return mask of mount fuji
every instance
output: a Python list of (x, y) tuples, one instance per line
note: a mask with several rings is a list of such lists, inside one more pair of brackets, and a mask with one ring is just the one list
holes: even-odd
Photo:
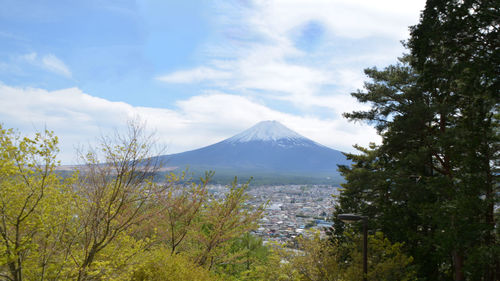
[(232, 137), (212, 145), (186, 152), (161, 156), (161, 160), (169, 167), (183, 168), (189, 166), (191, 171), (214, 170), (218, 176), (252, 176), (257, 179), (262, 178), (284, 178), (293, 179), (300, 182), (316, 182), (321, 178), (320, 182), (325, 182), (329, 179), (339, 182), (340, 176), (337, 171), (337, 165), (346, 165), (350, 163), (341, 152), (319, 144), (293, 131), (276, 121), (264, 121)]

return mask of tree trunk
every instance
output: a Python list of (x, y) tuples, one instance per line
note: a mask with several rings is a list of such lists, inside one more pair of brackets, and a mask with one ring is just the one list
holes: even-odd
[(465, 279), (463, 269), (463, 265), (464, 259), (463, 254), (456, 250), (454, 250), (452, 256), (453, 256), (454, 276), (454, 280), (457, 281), (464, 281)]

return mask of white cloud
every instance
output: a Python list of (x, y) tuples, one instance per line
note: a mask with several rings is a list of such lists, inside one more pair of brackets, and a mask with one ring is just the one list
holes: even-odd
[(34, 52), (23, 55), (20, 56), (20, 59), (25, 61), (29, 63), (45, 69), (49, 71), (66, 77), (71, 79), (72, 74), (68, 67), (65, 64), (65, 63), (53, 54), (48, 54), (41, 57), (35, 52)]
[[(365, 79), (363, 69), (374, 65), (382, 66), (396, 62), (396, 58), (402, 54), (403, 48), (399, 41), (408, 37), (408, 26), (418, 23), (419, 12), (424, 6), (425, 1), (365, 0), (255, 0), (246, 5), (229, 4), (224, 1), (217, 2), (219, 6), (219, 29), (224, 40), (213, 42), (207, 46), (205, 52), (209, 57), (205, 64), (191, 70), (182, 70), (159, 77), (161, 81), (169, 83), (190, 83), (204, 81), (221, 90), (229, 90), (238, 94), (275, 100), (288, 101), (299, 110), (307, 114), (314, 112), (315, 107), (335, 110), (338, 114), (360, 106), (348, 104), (355, 102), (348, 94), (361, 87)], [(311, 40), (306, 36), (321, 36), (312, 50), (303, 50), (296, 37), (304, 35), (306, 45), (317, 41)], [(319, 35), (311, 35), (303, 28), (312, 22), (320, 29)], [(339, 104), (344, 106), (342, 111)]]
[(174, 83), (188, 83), (199, 82), (205, 80), (210, 80), (227, 79), (231, 77), (231, 73), (218, 70), (212, 68), (204, 67), (199, 67), (194, 69), (174, 72), (175, 73), (160, 76), (155, 79), (165, 82)]
[(312, 116), (301, 116), (279, 112), (249, 98), (218, 92), (207, 92), (206, 94), (179, 101), (175, 109), (168, 109), (145, 107), (136, 107), (123, 102), (114, 102), (84, 93), (79, 88), (72, 88), (55, 91), (33, 88), (18, 88), (0, 84), (0, 118), (6, 126), (20, 129), (24, 133), (30, 133), (35, 129), (40, 130), (46, 127), (58, 134), (61, 144), (60, 159), (65, 163), (75, 163), (74, 150), (75, 146), (92, 142), (102, 133), (106, 134), (117, 128), (123, 128), (125, 120), (139, 117), (147, 122), (148, 127), (155, 130), (162, 144), (167, 145), (167, 153), (174, 153), (202, 147), (225, 139), (263, 120), (277, 120), (301, 134), (327, 146), (346, 151), (352, 151), (351, 146), (356, 143), (363, 145), (378, 139), (374, 130), (369, 127), (350, 123), (340, 118), (322, 119)]
[(63, 61), (62, 61), (54, 55), (52, 54), (47, 54), (49, 55), (45, 55), (42, 59), (42, 63), (45, 68), (53, 72), (67, 77), (71, 77), (72, 75), (70, 71)]
[(370, 36), (381, 36), (398, 39), (405, 38), (408, 34), (407, 26), (417, 23), (420, 10), (424, 7), (425, 0), (413, 1), (381, 0), (377, 1), (367, 0), (278, 0), (274, 1), (255, 1), (257, 8), (251, 19), (255, 26), (259, 27), (264, 34), (285, 34), (299, 24), (313, 20), (321, 22), (326, 25), (336, 35), (349, 38), (360, 38)]

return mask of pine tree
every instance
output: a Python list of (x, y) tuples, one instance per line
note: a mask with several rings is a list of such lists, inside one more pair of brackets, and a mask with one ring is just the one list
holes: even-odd
[[(494, 207), (498, 200), (498, 167), (499, 151), (498, 120), (497, 116), (500, 97), (500, 3), (496, 1), (442, 1), (430, 0), (422, 14), (420, 23), (412, 28), (411, 38), (408, 45), (412, 55), (412, 65), (416, 71), (420, 73), (419, 84), (423, 90), (432, 94), (442, 105), (437, 110), (440, 134), (438, 140), (442, 149), (433, 154), (433, 158), (440, 163), (441, 169), (435, 169), (450, 179), (452, 192), (449, 211), (450, 226), (457, 234), (452, 239), (452, 250), (455, 280), (465, 280), (467, 272), (473, 272), (474, 279), (498, 280), (498, 252), (490, 251), (496, 247)], [(466, 264), (478, 260), (485, 260), (484, 264), (471, 268)], [(493, 275), (496, 269), (497, 278)]]
[(500, 61), (499, 34), (500, 4), (496, 1), (428, 1), (419, 24), (411, 28), (412, 35), (407, 45), (411, 52), (396, 65), (381, 70), (367, 68), (365, 72), (373, 81), (365, 83), (365, 90), (353, 94), (359, 101), (371, 104), (371, 110), (345, 114), (348, 119), (367, 121), (375, 125), (383, 139), (382, 144), (369, 150), (362, 149), (363, 155), (349, 155), (355, 163), (352, 167), (340, 167), (347, 181), (336, 212), (360, 212), (370, 216), (374, 228), (382, 229), (393, 241), (407, 242), (407, 249), (419, 267), (419, 275), (430, 280), (499, 280), (497, 221), (494, 214), (494, 207), (498, 204), (499, 130), (498, 126)]

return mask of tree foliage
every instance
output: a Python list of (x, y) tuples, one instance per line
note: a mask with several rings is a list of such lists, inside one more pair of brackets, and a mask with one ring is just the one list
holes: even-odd
[[(406, 255), (403, 249), (403, 244), (397, 242), (392, 244), (388, 238), (384, 236), (382, 232), (376, 232), (368, 237), (368, 267), (367, 280), (405, 280), (407, 281), (416, 279), (413, 263), (413, 258)], [(361, 269), (363, 265), (363, 259), (362, 240), (360, 235), (346, 234), (352, 242), (350, 243), (341, 244), (340, 247), (346, 247), (349, 254), (348, 263), (343, 265), (345, 267), (343, 274), (345, 280), (363, 280), (363, 275)]]
[[(4, 280), (256, 280), (350, 280), (359, 266), (359, 249), (353, 241), (333, 243), (316, 235), (299, 238), (300, 250), (289, 249), (282, 246), (264, 246), (262, 240), (249, 233), (262, 215), (264, 207), (247, 204), (249, 183), (239, 184), (236, 179), (220, 194), (208, 193), (207, 186), (213, 172), (198, 181), (189, 180), (187, 171), (181, 175), (171, 174), (162, 182), (155, 174), (159, 167), (151, 153), (154, 145), (151, 136), (145, 136), (142, 125), (131, 123), (128, 134), (101, 138), (101, 145), (82, 155), (86, 163), (71, 176), (64, 179), (58, 175), (55, 159), (57, 139), (52, 133), (38, 134), (32, 139), (22, 138), (11, 130), (1, 130), (2, 156), (0, 175), (1, 217), (0, 272)], [(380, 252), (377, 264), (372, 265), (379, 276), (388, 276), (398, 270), (405, 276), (406, 272), (401, 265), (404, 255), (398, 255), (400, 246), (374, 240), (374, 254)]]
[(143, 261), (137, 265), (130, 280), (135, 281), (169, 281), (184, 280), (201, 281), (222, 280), (206, 269), (196, 264), (189, 258), (181, 254), (171, 255), (171, 249), (159, 247), (145, 253), (144, 252)]
[(158, 181), (157, 173), (160, 167), (154, 154), (154, 138), (144, 134), (144, 125), (130, 122), (128, 134), (102, 138), (99, 146), (90, 148), (88, 152), (82, 154), (84, 165), (79, 166), (79, 171), (64, 179), (58, 174), (56, 161), (57, 139), (51, 132), (36, 134), (34, 138), (22, 138), (12, 130), (0, 129), (0, 276), (2, 280), (132, 280), (163, 280), (169, 276), (167, 280), (216, 280), (216, 275), (223, 276), (226, 269), (221, 264), (242, 264), (244, 254), (250, 259), (249, 251), (241, 249), (231, 253), (230, 249), (249, 231), (254, 228), (263, 211), (263, 207), (246, 205), (248, 184), (238, 184), (235, 180), (222, 197), (216, 198), (207, 192), (206, 186), (213, 173), (209, 173), (199, 182), (190, 181), (183, 176), (169, 175), (165, 181)]
[(208, 192), (206, 186), (213, 174), (212, 172), (207, 172), (204, 178), (199, 179), (201, 183), (186, 182), (187, 170), (180, 175), (172, 173), (166, 176), (166, 187), (161, 192), (156, 195), (156, 200), (155, 205), (158, 210), (155, 212), (154, 225), (156, 234), (161, 241), (167, 245), (172, 255), (187, 249), (182, 248), (184, 242), (191, 236), (198, 231), (198, 227), (197, 223), (205, 205), (208, 199)]
[(269, 259), (270, 251), (268, 247), (264, 246), (262, 238), (255, 236), (248, 231), (241, 236), (233, 240), (228, 250), (228, 254), (234, 258), (231, 261), (223, 263), (216, 268), (217, 272), (221, 272), (225, 276), (231, 276), (237, 280), (244, 279), (242, 280), (247, 280), (255, 270), (256, 266), (269, 263)]
[[(363, 280), (362, 260), (363, 256), (362, 237), (354, 234), (350, 231), (345, 232), (343, 236), (348, 238), (341, 241), (321, 238), (320, 233), (312, 231), (298, 238), (298, 248), (294, 249), (286, 248), (281, 245), (272, 245), (269, 257), (261, 263), (256, 265), (254, 270), (241, 280), (262, 280), (338, 281), (347, 280), (352, 281)], [(415, 280), (415, 273), (411, 264), (413, 259), (405, 254), (400, 243), (391, 243), (380, 231), (373, 235), (369, 235), (368, 259), (369, 263), (367, 280)]]
[(71, 226), (71, 209), (68, 205), (68, 196), (71, 196), (71, 179), (65, 182), (53, 172), (57, 164), (55, 160), (58, 140), (51, 132), (37, 133), (33, 138), (21, 137), (12, 130), (7, 130), (0, 126), (0, 272), (0, 276), (7, 280), (21, 281), (26, 278), (57, 279), (65, 262), (64, 256), (67, 252), (63, 241), (67, 240), (66, 232)]
[(210, 269), (216, 264), (230, 261), (238, 257), (239, 253), (233, 253), (233, 255), (229, 255), (229, 250), (232, 240), (241, 236), (251, 230), (256, 228), (258, 219), (261, 218), (263, 211), (263, 206), (255, 207), (244, 205), (249, 196), (246, 192), (249, 183), (238, 185), (236, 177), (235, 179), (227, 192), (221, 199), (212, 198), (205, 207), (205, 211), (200, 218), (202, 222), (197, 238), (199, 248), (196, 260), (199, 265), (208, 267)]
[[(76, 214), (79, 224), (77, 244), (72, 254), (72, 258), (78, 267), (78, 280), (87, 280), (88, 272), (95, 260), (96, 256), (116, 239), (151, 215), (152, 198), (158, 185), (153, 182), (154, 177), (160, 166), (158, 159), (153, 157), (153, 149), (154, 141), (151, 136), (144, 133), (144, 126), (136, 122), (129, 124), (127, 134), (123, 135), (117, 134), (113, 137), (102, 137), (99, 148), (91, 148), (83, 157), (85, 169), (81, 176), (77, 190), (78, 199), (75, 203), (78, 211)], [(99, 156), (105, 158), (100, 161)]]
[[(368, 149), (359, 148), (361, 155), (348, 155), (354, 162), (353, 166), (340, 168), (347, 181), (335, 213), (356, 212), (370, 216), (371, 228), (380, 229), (393, 241), (405, 242), (405, 248), (415, 259), (420, 277), (432, 280), (497, 280), (499, 275), (498, 219), (494, 213), (494, 206), (498, 204), (499, 122), (498, 118), (500, 62), (498, 17), (500, 10), (498, 1), (437, 1), (429, 0), (418, 24), (411, 28), (411, 37), (407, 44), (411, 52), (397, 63), (382, 70), (374, 68), (364, 71), (372, 81), (365, 83), (365, 90), (353, 94), (359, 101), (372, 105), (370, 110), (344, 114), (351, 120), (366, 121), (375, 125), (383, 139), (382, 144)], [(336, 228), (342, 229), (343, 224), (336, 220)]]
[[(461, 280), (470, 276), (482, 277), (488, 280), (500, 279), (500, 264), (498, 258), (490, 258), (494, 252), (485, 253), (484, 259), (489, 261), (478, 267), (471, 268), (467, 265), (478, 257), (467, 258), (480, 247), (492, 248), (499, 243), (494, 231), (496, 224), (494, 216), (494, 208), (498, 201), (499, 126), (500, 52), (500, 3), (496, 1), (468, 1), (428, 1), (425, 9), (422, 14), (420, 23), (412, 28), (411, 37), (408, 43), (413, 59), (412, 65), (421, 75), (419, 83), (424, 91), (430, 92), (435, 99), (442, 105), (439, 112), (442, 146), (448, 148), (443, 150), (435, 158), (443, 163), (447, 175), (453, 182), (453, 188), (456, 194), (451, 198), (450, 206), (455, 209), (447, 211), (452, 218), (450, 227), (463, 234), (450, 237), (452, 241), (453, 263), (456, 280)], [(479, 202), (476, 197), (482, 197)]]

